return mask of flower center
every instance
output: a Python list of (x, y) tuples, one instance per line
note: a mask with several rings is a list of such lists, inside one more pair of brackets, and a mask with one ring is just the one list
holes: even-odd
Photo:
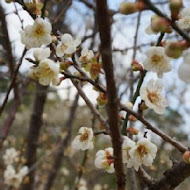
[(156, 92), (149, 92), (148, 95), (148, 99), (149, 99), (151, 103), (155, 103), (159, 101), (160, 97), (159, 96)]
[(154, 65), (155, 64), (159, 64), (161, 61), (162, 63), (163, 57), (164, 56), (154, 55), (151, 57), (151, 59)]
[(35, 30), (35, 34), (38, 36), (41, 36), (45, 34), (44, 27), (42, 25), (38, 25)]
[(85, 132), (85, 133), (80, 136), (80, 141), (82, 142), (87, 140), (89, 136), (88, 131)]
[(140, 156), (143, 157), (146, 153), (147, 155), (147, 150), (145, 146), (141, 145), (139, 146), (138, 146), (137, 150)]
[(62, 44), (61, 47), (61, 51), (63, 51), (63, 52), (69, 47), (65, 44)]

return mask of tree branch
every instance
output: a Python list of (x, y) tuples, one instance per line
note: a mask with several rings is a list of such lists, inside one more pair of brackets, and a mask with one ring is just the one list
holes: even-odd
[(169, 142), (171, 144), (181, 152), (183, 153), (184, 152), (188, 149), (187, 147), (173, 138), (169, 136), (159, 129), (155, 127), (140, 114), (137, 113), (130, 109), (124, 105), (120, 104), (121, 110), (125, 110), (128, 113), (134, 116), (146, 126), (146, 127), (159, 136), (164, 140), (167, 142)]
[(96, 0), (96, 5), (97, 5), (96, 9), (97, 13), (97, 21), (99, 29), (100, 35), (101, 44), (100, 48), (100, 52), (102, 56), (103, 63), (103, 67), (106, 76), (107, 92), (108, 101), (107, 106), (108, 120), (110, 128), (110, 131), (112, 139), (112, 143), (114, 151), (114, 163), (115, 171), (117, 182), (117, 189), (120, 190), (124, 190), (126, 185), (124, 172), (122, 160), (122, 140), (119, 125), (118, 108), (117, 93), (113, 69), (112, 55), (111, 44), (111, 35), (110, 18), (106, 0)]
[(10, 93), (12, 89), (13, 88), (16, 81), (17, 75), (19, 71), (19, 69), (22, 63), (22, 61), (27, 50), (25, 49), (27, 48), (25, 48), (21, 57), (19, 63), (18, 63), (13, 76), (12, 79), (12, 80), (9, 86), (4, 100), (0, 108), (0, 116), (1, 116), (4, 109), (7, 103), (9, 96)]
[[(36, 155), (38, 144), (38, 139), (40, 134), (40, 130), (42, 125), (42, 116), (46, 99), (47, 92), (48, 86), (43, 86), (38, 83), (36, 85), (36, 91), (34, 104), (33, 108), (33, 112), (31, 118), (29, 128), (27, 142), (27, 148), (26, 153), (27, 165), (29, 168), (33, 166), (36, 163), (37, 159), (37, 155)], [(23, 190), (33, 190), (34, 181), (35, 177), (35, 169), (29, 173), (30, 182), (27, 184), (23, 185)]]
[(56, 151), (55, 156), (54, 162), (51, 171), (49, 173), (47, 181), (45, 185), (44, 186), (44, 190), (50, 190), (53, 185), (54, 182), (62, 163), (64, 155), (64, 151), (68, 144), (71, 136), (72, 127), (74, 120), (74, 119), (78, 105), (79, 94), (77, 92), (77, 94), (74, 101), (73, 100), (73, 104), (70, 110), (70, 114), (67, 121), (64, 126), (67, 130), (67, 136), (63, 139), (61, 141)]
[(148, 187), (150, 188), (147, 189), (152, 190), (173, 190), (188, 177), (190, 176), (190, 164), (186, 164), (185, 162), (181, 161), (179, 162), (175, 162), (172, 167), (172, 168), (164, 172), (163, 177), (158, 181), (154, 184)]

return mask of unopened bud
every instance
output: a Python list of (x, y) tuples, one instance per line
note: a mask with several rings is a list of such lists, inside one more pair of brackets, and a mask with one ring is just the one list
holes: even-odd
[(133, 60), (131, 64), (132, 70), (134, 71), (138, 71), (142, 72), (143, 70), (143, 68), (141, 64), (140, 64), (135, 60)]
[(181, 8), (183, 7), (183, 4), (182, 0), (170, 0), (170, 6), (171, 16), (173, 20), (177, 20), (178, 18), (179, 13)]
[(151, 17), (151, 27), (153, 31), (159, 33), (157, 32), (162, 32), (171, 33), (172, 31), (171, 26), (170, 28), (170, 23), (164, 18), (157, 15), (155, 15)]
[(183, 154), (183, 158), (184, 162), (188, 163), (189, 165), (190, 163), (190, 150), (189, 150), (185, 151), (185, 153)]
[(137, 118), (132, 115), (131, 114), (128, 118), (129, 120), (133, 122), (137, 121)]
[(137, 4), (137, 3), (128, 2), (124, 2), (120, 4), (119, 12), (122, 14), (125, 14), (126, 15), (134, 13), (138, 11)]
[(104, 130), (105, 128), (105, 126), (101, 123), (99, 123), (98, 129), (100, 130)]
[(98, 99), (96, 99), (99, 106), (102, 106), (106, 104), (107, 102), (107, 98), (106, 94), (101, 92), (97, 98)]
[(127, 128), (127, 133), (131, 134), (132, 135), (138, 135), (139, 131), (138, 129), (132, 127), (128, 127), (130, 128)]
[(189, 47), (189, 46), (186, 41), (182, 41), (180, 42), (175, 42), (167, 43), (165, 47), (165, 52), (167, 56), (174, 58), (179, 58), (182, 54), (183, 51)]

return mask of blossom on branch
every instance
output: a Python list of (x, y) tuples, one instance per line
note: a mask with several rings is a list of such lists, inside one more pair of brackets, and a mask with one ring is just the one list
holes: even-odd
[(50, 55), (50, 48), (35, 48), (33, 54), (33, 55), (37, 62), (39, 62), (43, 60), (44, 59), (48, 58)]
[(152, 109), (157, 113), (159, 114), (163, 114), (165, 111), (165, 107), (169, 106), (168, 105), (167, 101), (163, 95), (161, 94), (163, 86), (163, 84), (161, 80), (156, 80), (151, 79), (147, 84), (147, 86), (142, 86), (140, 90), (140, 96), (145, 102), (146, 106)]
[(19, 154), (19, 152), (14, 148), (8, 148), (10, 149), (6, 149), (5, 154), (4, 156), (3, 154), (3, 159), (6, 165), (9, 165), (14, 163)]
[(114, 171), (114, 165), (113, 152), (113, 148), (111, 147), (109, 148), (104, 149), (106, 150), (99, 150), (96, 154), (95, 165), (97, 168), (104, 169), (109, 173), (113, 173)]
[(132, 148), (136, 146), (136, 143), (128, 137), (126, 136), (124, 136), (123, 139), (122, 149), (123, 163), (128, 163), (128, 162), (130, 158), (129, 152)]
[(181, 14), (180, 12), (181, 17), (178, 21), (177, 23), (180, 29), (185, 30), (190, 29), (190, 8), (184, 8), (181, 12)]
[(82, 126), (79, 130), (79, 135), (76, 136), (72, 143), (72, 147), (75, 149), (79, 149), (83, 150), (92, 149), (94, 148), (93, 140), (94, 136), (93, 131), (91, 128), (83, 127)]
[(172, 68), (170, 62), (171, 58), (168, 57), (165, 53), (165, 49), (162, 47), (150, 47), (146, 53), (147, 57), (145, 61), (143, 63), (145, 69), (149, 71), (151, 71), (157, 73), (158, 77), (160, 77), (160, 79), (163, 75), (163, 73), (171, 71)]
[(16, 172), (14, 167), (12, 165), (8, 165), (4, 173), (4, 176), (5, 184), (12, 186), (15, 188), (18, 188), (21, 184), (23, 180), (23, 178), (27, 175), (28, 171), (29, 171), (27, 166), (22, 167), (19, 171), (20, 172)]
[(51, 82), (53, 85), (57, 85), (59, 82), (60, 81), (58, 76), (59, 72), (59, 68), (57, 64), (53, 61), (49, 59), (45, 59), (41, 61), (38, 66), (35, 70), (35, 74), (38, 78), (39, 79), (39, 83), (45, 86), (50, 85)]
[(129, 154), (130, 158), (127, 164), (127, 168), (128, 166), (129, 168), (133, 166), (137, 172), (140, 166), (140, 165), (144, 164), (146, 166), (151, 166), (156, 156), (157, 150), (157, 149), (156, 145), (150, 142), (151, 141), (145, 138), (141, 138), (136, 144), (137, 145), (133, 147), (129, 150)]
[(94, 54), (92, 50), (87, 50), (89, 49), (86, 48), (82, 49), (81, 54), (81, 56), (79, 57), (79, 61), (80, 61), (85, 64), (85, 63), (89, 63), (92, 59), (94, 56)]
[(42, 45), (49, 45), (52, 41), (51, 33), (52, 29), (50, 22), (43, 20), (45, 19), (40, 18), (36, 18), (33, 25), (30, 25), (26, 26), (24, 30), (20, 31), (21, 37), (21, 42), (25, 45), (27, 49), (36, 47), (40, 47)]
[(67, 55), (73, 54), (77, 49), (78, 45), (79, 46), (81, 42), (81, 40), (77, 39), (74, 40), (72, 36), (71, 35), (66, 33), (67, 34), (64, 34), (61, 38), (61, 42), (59, 42), (59, 43), (56, 50), (56, 54), (58, 57), (62, 57), (66, 54)]

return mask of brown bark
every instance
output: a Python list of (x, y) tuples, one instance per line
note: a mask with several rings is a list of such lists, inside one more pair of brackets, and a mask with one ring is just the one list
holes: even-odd
[[(27, 161), (27, 165), (29, 168), (33, 166), (36, 163), (37, 159), (37, 155), (38, 139), (40, 134), (40, 130), (42, 125), (43, 120), (42, 117), (43, 112), (46, 99), (47, 91), (48, 87), (47, 86), (43, 86), (38, 83), (37, 82), (36, 89), (35, 100), (34, 102), (33, 111), (30, 122), (28, 134), (27, 143), (26, 157)], [(33, 190), (35, 173), (35, 169), (34, 169), (28, 174), (30, 181), (28, 184), (23, 185), (23, 190)]]
[(117, 189), (120, 190), (124, 190), (126, 182), (125, 181), (125, 176), (122, 161), (122, 148), (121, 150), (122, 140), (119, 125), (118, 111), (117, 92), (114, 76), (112, 59), (111, 40), (111, 34), (110, 19), (106, 0), (96, 0), (97, 9), (96, 7), (97, 15), (97, 21), (99, 29), (101, 42), (100, 51), (100, 52), (102, 56), (103, 64), (103, 68), (105, 72), (106, 77), (107, 91), (108, 104), (107, 105), (108, 120), (110, 128), (110, 131), (112, 139), (112, 143), (114, 151), (114, 163), (115, 171), (117, 182)]
[(156, 183), (149, 187), (149, 190), (173, 190), (188, 177), (190, 176), (190, 164), (186, 164), (185, 162), (181, 161), (182, 162), (177, 162), (173, 164), (173, 167), (165, 172), (163, 177), (158, 181)]
[(70, 114), (67, 121), (64, 126), (67, 130), (68, 134), (67, 135), (64, 139), (62, 139), (58, 148), (56, 152), (54, 161), (53, 166), (50, 172), (49, 173), (47, 181), (44, 187), (44, 190), (50, 190), (53, 185), (54, 182), (62, 163), (64, 155), (64, 151), (65, 149), (68, 145), (69, 141), (71, 137), (72, 126), (74, 121), (75, 116), (78, 105), (79, 94), (77, 94), (74, 101), (70, 111)]

